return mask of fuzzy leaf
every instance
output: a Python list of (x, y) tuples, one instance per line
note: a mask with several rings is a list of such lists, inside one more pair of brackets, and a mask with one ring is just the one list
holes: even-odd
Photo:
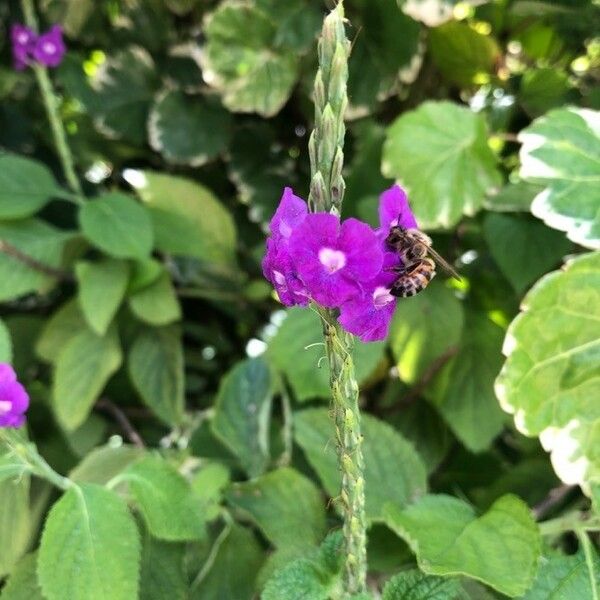
[(541, 543), (539, 531), (527, 506), (515, 496), (507, 495), (496, 501), (486, 513), (478, 517), (470, 506), (461, 500), (445, 495), (427, 495), (404, 510), (388, 502), (384, 510), (386, 524), (407, 542), (416, 555), (420, 569), (429, 575), (465, 575), (481, 581), (510, 597), (522, 595), (531, 585), (536, 573)]
[(522, 144), (520, 152), (521, 165), (520, 176), (526, 180), (546, 185), (545, 189), (534, 199), (531, 209), (533, 214), (544, 221), (548, 226), (567, 232), (567, 237), (573, 241), (589, 248), (600, 249), (600, 141), (600, 113), (590, 110), (571, 108), (563, 108), (552, 111), (536, 120), (518, 135)]
[(145, 209), (130, 197), (120, 193), (108, 193), (84, 204), (80, 211), (80, 221), (83, 232), (87, 239), (94, 245), (110, 255), (119, 258), (131, 258), (143, 260), (147, 258), (152, 248), (153, 240), (151, 221)]
[(138, 591), (138, 574), (140, 558), (140, 543), (136, 525), (124, 501), (114, 493), (92, 483), (70, 488), (49, 512), (42, 536), (38, 559), (38, 575), (44, 595), (50, 600), (126, 600), (137, 597)]
[(143, 536), (140, 583), (140, 600), (188, 600), (188, 585), (184, 566), (185, 544), (158, 541), (146, 532)]
[(292, 468), (281, 468), (247, 482), (233, 484), (226, 494), (227, 501), (250, 516), (269, 540), (277, 547), (286, 547), (305, 548), (316, 547), (322, 540), (325, 534), (325, 511), (320, 492), (311, 481)]
[(175, 425), (180, 422), (183, 415), (184, 405), (184, 375), (183, 350), (179, 330), (173, 326), (160, 328), (147, 328), (141, 331), (134, 341), (129, 351), (128, 362), (128, 369), (132, 382), (146, 405), (167, 424)]
[(487, 129), (483, 115), (474, 113), (469, 109), (447, 101), (422, 103), (416, 110), (403, 114), (389, 127), (383, 151), (382, 170), (385, 176), (396, 178), (406, 189), (419, 226), (424, 229), (451, 228), (465, 215), (472, 216), (481, 208), (486, 194), (500, 184), (500, 177), (496, 167), (496, 159), (487, 144)]
[(20, 156), (9, 154), (1, 154), (0, 159), (0, 219), (19, 219), (33, 215), (37, 212), (54, 196), (61, 192), (50, 170), (42, 163)]
[(453, 600), (458, 598), (459, 590), (459, 586), (458, 579), (445, 578), (426, 575), (416, 569), (411, 569), (400, 573), (388, 581), (385, 586), (383, 591), (382, 600)]
[[(320, 359), (324, 356), (325, 350), (322, 341), (322, 331), (318, 316), (311, 311), (300, 308), (294, 308), (287, 311), (287, 316), (275, 335), (269, 343), (267, 356), (274, 366), (283, 372), (289, 380), (299, 401), (303, 401), (315, 398), (326, 398), (330, 397), (329, 378), (329, 368), (325, 361)], [(360, 384), (368, 378), (382, 360), (385, 346), (383, 343), (362, 343), (357, 340), (354, 349), (354, 358), (357, 379)]]
[(600, 480), (600, 457), (597, 451), (600, 441), (600, 363), (600, 251), (580, 256), (568, 262), (563, 270), (546, 275), (532, 289), (524, 299), (521, 312), (509, 327), (503, 349), (507, 359), (496, 381), (496, 392), (503, 409), (515, 415), (515, 423), (519, 431), (529, 436), (539, 436), (543, 446), (550, 452), (553, 465), (560, 478), (567, 483), (578, 483), (589, 491), (589, 483)]
[(129, 305), (133, 313), (141, 320), (151, 325), (158, 326), (167, 325), (181, 319), (181, 308), (175, 291), (168, 273), (163, 270), (162, 274), (155, 281), (132, 294), (129, 299)]
[[(381, 520), (383, 505), (391, 500), (401, 506), (408, 504), (425, 493), (427, 486), (425, 466), (412, 446), (393, 428), (369, 415), (362, 415), (363, 452), (365, 465), (366, 516), (372, 520)], [(339, 495), (341, 480), (338, 466), (334, 440), (334, 429), (327, 409), (309, 409), (295, 413), (294, 420), (296, 441), (304, 451), (309, 462), (319, 476), (328, 494), (334, 498)]]
[(269, 428), (272, 398), (274, 391), (273, 375), (267, 363), (261, 358), (241, 361), (222, 379), (215, 405), (215, 416), (211, 423), (213, 432), (238, 458), (243, 467), (250, 476), (256, 476), (264, 472), (270, 459), (269, 448)]
[(33, 553), (25, 556), (21, 559), (12, 572), (0, 594), (1, 600), (45, 600), (38, 582), (37, 571), (37, 555)]
[(79, 302), (83, 313), (89, 326), (99, 335), (105, 334), (124, 297), (129, 276), (129, 268), (126, 262), (112, 259), (106, 259), (98, 262), (79, 262), (76, 266), (76, 274), (79, 285)]
[(53, 390), (53, 406), (58, 421), (68, 430), (74, 430), (85, 421), (93, 406), (111, 376), (121, 366), (122, 354), (116, 329), (112, 328), (102, 337), (89, 330), (81, 330), (66, 344), (56, 361)]

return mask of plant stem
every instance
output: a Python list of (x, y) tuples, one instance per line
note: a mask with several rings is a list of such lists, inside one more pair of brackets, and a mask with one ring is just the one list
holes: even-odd
[[(75, 172), (73, 157), (69, 148), (64, 127), (59, 114), (58, 99), (54, 91), (46, 68), (38, 64), (33, 64), (32, 66), (42, 97), (51, 128), (56, 149), (61, 162), (65, 178), (70, 188), (75, 195), (74, 199), (80, 204), (83, 203), (83, 193), (80, 182)], [(35, 31), (38, 31), (38, 24), (32, 0), (21, 0), (21, 4), (27, 26)]]
[(551, 536), (560, 535), (566, 532), (577, 531), (600, 531), (600, 517), (593, 517), (586, 519), (587, 514), (579, 512), (573, 512), (557, 518), (542, 522), (539, 525), (540, 531), (543, 536)]
[[(354, 338), (340, 329), (335, 311), (317, 307), (317, 311), (322, 319), (327, 358), (329, 363), (332, 402), (331, 409), (334, 422), (340, 470), (342, 475), (341, 504), (343, 512), (343, 529), (345, 549), (344, 591), (348, 596), (366, 591), (366, 533), (364, 467), (360, 413), (358, 403), (359, 390), (355, 377), (352, 353)], [(340, 214), (345, 188), (342, 172), (343, 162), (343, 147), (345, 132), (344, 115), (347, 104), (348, 59), (350, 46), (345, 34), (343, 2), (340, 1), (334, 10), (325, 18), (319, 44), (319, 66), (314, 84), (315, 124), (309, 143), (312, 176), (308, 203), (313, 211)]]
[(587, 533), (583, 528), (577, 528), (575, 532), (582, 548), (585, 556), (592, 592), (592, 600), (600, 600), (600, 597), (595, 573), (594, 566), (595, 559), (593, 548)]
[(52, 469), (42, 456), (38, 452), (36, 447), (22, 436), (17, 430), (3, 427), (0, 431), (0, 441), (4, 442), (9, 449), (11, 453), (22, 465), (24, 470), (30, 473), (48, 481), (60, 489), (66, 490), (75, 484), (69, 479), (62, 476)]
[(320, 309), (330, 371), (330, 384), (332, 396), (332, 406), (331, 410), (334, 422), (340, 469), (342, 476), (341, 503), (344, 514), (343, 530), (345, 543), (345, 590), (349, 595), (366, 591), (366, 533), (364, 465), (362, 450), (361, 420), (358, 403), (359, 389), (356, 381), (352, 354), (354, 337), (342, 331), (331, 310)]

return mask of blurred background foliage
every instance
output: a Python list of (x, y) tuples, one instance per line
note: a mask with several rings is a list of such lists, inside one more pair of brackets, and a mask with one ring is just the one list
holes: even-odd
[[(281, 310), (260, 270), (267, 223), (286, 184), (306, 198), (310, 172), (307, 145), (313, 119), (310, 94), (316, 67), (316, 40), (327, 5), (315, 0), (40, 0), (38, 8), (43, 24), (63, 23), (70, 52), (52, 76), (60, 97), (60, 110), (88, 200), (82, 208), (69, 201), (34, 77), (11, 69), (8, 25), (22, 20), (17, 1), (0, 3), (0, 359), (12, 362), (32, 394), (29, 433), (53, 468), (80, 482), (103, 483), (132, 468), (160, 491), (151, 499), (131, 484), (128, 497), (143, 517), (140, 598), (251, 598), (280, 566), (314, 550), (336, 523), (337, 474), (327, 414), (328, 379), (317, 316), (308, 310)], [(424, 294), (400, 302), (388, 341), (355, 347), (365, 421), (370, 571), (378, 584), (416, 560), (383, 508), (388, 500), (402, 508), (428, 491), (450, 494), (483, 512), (506, 493), (516, 493), (544, 518), (590, 503), (578, 488), (562, 487), (558, 503), (543, 501), (560, 483), (581, 484), (592, 497), (600, 480), (598, 323), (600, 260), (596, 251), (600, 246), (600, 13), (597, 3), (586, 0), (461, 2), (442, 0), (345, 0), (351, 54), (344, 214), (375, 223), (378, 194), (396, 179), (407, 188), (419, 223), (433, 236), (435, 248), (461, 271), (461, 282), (437, 278)], [(56, 496), (45, 483), (0, 482), (0, 573), (35, 585), (34, 562), (22, 553), (37, 548), (42, 521)], [(448, 588), (448, 598), (543, 597), (546, 572), (515, 575), (524, 559), (517, 554), (491, 577), (467, 566), (461, 590)], [(583, 253), (563, 275), (552, 275), (536, 286), (504, 349), (510, 356), (495, 388), (506, 330), (531, 286), (566, 259)], [(583, 560), (569, 537), (556, 540), (545, 569), (581, 568)], [(335, 566), (321, 569), (315, 599), (335, 594)], [(584, 572), (571, 598), (585, 598), (591, 586)], [(163, 459), (144, 458), (142, 443), (163, 448)], [(285, 598), (284, 583), (274, 581), (263, 597)], [(158, 513), (188, 501), (166, 524)], [(536, 437), (544, 431), (555, 469)], [(567, 453), (547, 432), (572, 441)], [(499, 540), (483, 539), (478, 547), (485, 554)], [(403, 598), (389, 586), (387, 598)], [(17, 598), (13, 583), (5, 597)]]

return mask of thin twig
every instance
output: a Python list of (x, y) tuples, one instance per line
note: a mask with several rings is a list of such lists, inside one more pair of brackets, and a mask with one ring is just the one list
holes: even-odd
[(4, 240), (0, 240), (0, 252), (5, 254), (17, 260), (33, 270), (37, 271), (45, 275), (65, 281), (73, 281), (74, 279), (71, 273), (62, 269), (56, 268), (39, 261), (18, 249), (18, 248)]
[(115, 420), (116, 420), (131, 443), (140, 448), (145, 448), (145, 445), (141, 437), (135, 429), (123, 411), (115, 404), (111, 400), (105, 398), (99, 399), (96, 404), (96, 408), (103, 410), (111, 414)]
[(379, 408), (378, 411), (381, 415), (393, 413), (407, 406), (420, 397), (423, 391), (427, 386), (441, 370), (445, 366), (447, 362), (457, 354), (459, 350), (457, 346), (452, 346), (432, 362), (417, 382), (400, 400), (400, 401), (389, 406)]
[(550, 490), (546, 497), (533, 507), (533, 513), (536, 520), (541, 520), (565, 499), (566, 497), (576, 486), (572, 485), (563, 484)]

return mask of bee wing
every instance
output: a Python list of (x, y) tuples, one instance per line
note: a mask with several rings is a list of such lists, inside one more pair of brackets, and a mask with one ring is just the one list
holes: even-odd
[(428, 247), (428, 252), (434, 260), (440, 266), (453, 277), (459, 281), (462, 280), (460, 276), (453, 267), (434, 250), (430, 247)]

